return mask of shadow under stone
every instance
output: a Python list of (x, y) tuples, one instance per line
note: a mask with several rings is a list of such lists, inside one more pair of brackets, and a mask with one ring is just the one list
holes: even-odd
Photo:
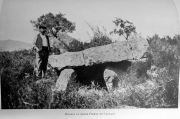
[(99, 85), (102, 88), (108, 89), (106, 88), (106, 84), (103, 77), (104, 69), (105, 71), (106, 67), (110, 67), (117, 68), (123, 71), (124, 72), (126, 72), (129, 66), (131, 66), (131, 62), (126, 60), (123, 61), (117, 62), (109, 62), (101, 64), (97, 64), (90, 66), (80, 66), (72, 68), (75, 70), (75, 71), (77, 75), (77, 82), (78, 82), (84, 85), (91, 85), (91, 82), (94, 81), (95, 85)]

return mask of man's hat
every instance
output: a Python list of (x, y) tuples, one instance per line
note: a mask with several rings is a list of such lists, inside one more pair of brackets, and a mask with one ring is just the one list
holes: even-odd
[(40, 24), (39, 29), (43, 28), (41, 29), (46, 29), (46, 26), (42, 25), (41, 26)]

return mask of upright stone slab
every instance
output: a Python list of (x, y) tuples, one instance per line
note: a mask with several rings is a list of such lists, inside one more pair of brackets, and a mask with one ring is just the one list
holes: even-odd
[(109, 69), (105, 69), (103, 75), (108, 91), (109, 90), (113, 89), (118, 87), (118, 83), (119, 81), (118, 76), (114, 71)]
[(72, 69), (64, 69), (61, 73), (59, 77), (56, 82), (55, 88), (56, 86), (55, 90), (56, 88), (56, 91), (65, 91), (67, 87), (69, 81), (74, 79), (75, 77), (75, 71)]

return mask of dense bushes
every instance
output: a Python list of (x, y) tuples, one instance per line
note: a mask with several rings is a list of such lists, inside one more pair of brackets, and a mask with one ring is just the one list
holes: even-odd
[(147, 61), (143, 63), (138, 64), (139, 67), (138, 72), (139, 75), (143, 75), (143, 74), (147, 76), (147, 70), (149, 70), (151, 66), (155, 66), (161, 69), (163, 69), (164, 67), (165, 71), (163, 72), (159, 72), (158, 74), (159, 76), (155, 78), (159, 85), (160, 85), (164, 88), (163, 95), (165, 99), (166, 102), (171, 105), (171, 104), (175, 104), (177, 107), (178, 99), (178, 91), (179, 81), (179, 77), (180, 55), (180, 35), (176, 35), (176, 36), (172, 38), (168, 36), (163, 38), (161, 38), (157, 35), (155, 35), (151, 38), (149, 38), (147, 39), (149, 43), (149, 47), (146, 53), (147, 59)]
[(24, 51), (5, 52), (0, 52), (0, 62), (1, 68), (0, 66), (1, 74), (1, 86), (2, 92), (1, 90), (2, 102), (2, 108), (8, 109), (9, 108), (19, 108), (20, 104), (20, 102), (19, 100), (21, 95), (19, 91), (19, 89), (26, 85), (26, 84), (30, 81), (25, 79), (25, 76), (29, 75), (32, 76), (33, 72), (33, 61), (35, 56), (34, 55), (31, 51), (27, 50), (22, 50)]

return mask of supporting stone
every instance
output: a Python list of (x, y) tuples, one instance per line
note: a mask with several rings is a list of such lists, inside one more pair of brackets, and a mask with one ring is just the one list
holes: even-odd
[(118, 83), (119, 81), (118, 76), (114, 71), (109, 69), (105, 69), (103, 76), (108, 90), (110, 90), (114, 89), (118, 87)]
[(74, 70), (72, 69), (63, 69), (65, 70), (61, 71), (61, 73), (59, 77), (56, 82), (56, 83), (55, 87), (57, 88), (55, 88), (57, 92), (58, 91), (65, 91), (70, 80), (74, 80), (76, 76), (76, 74)]

